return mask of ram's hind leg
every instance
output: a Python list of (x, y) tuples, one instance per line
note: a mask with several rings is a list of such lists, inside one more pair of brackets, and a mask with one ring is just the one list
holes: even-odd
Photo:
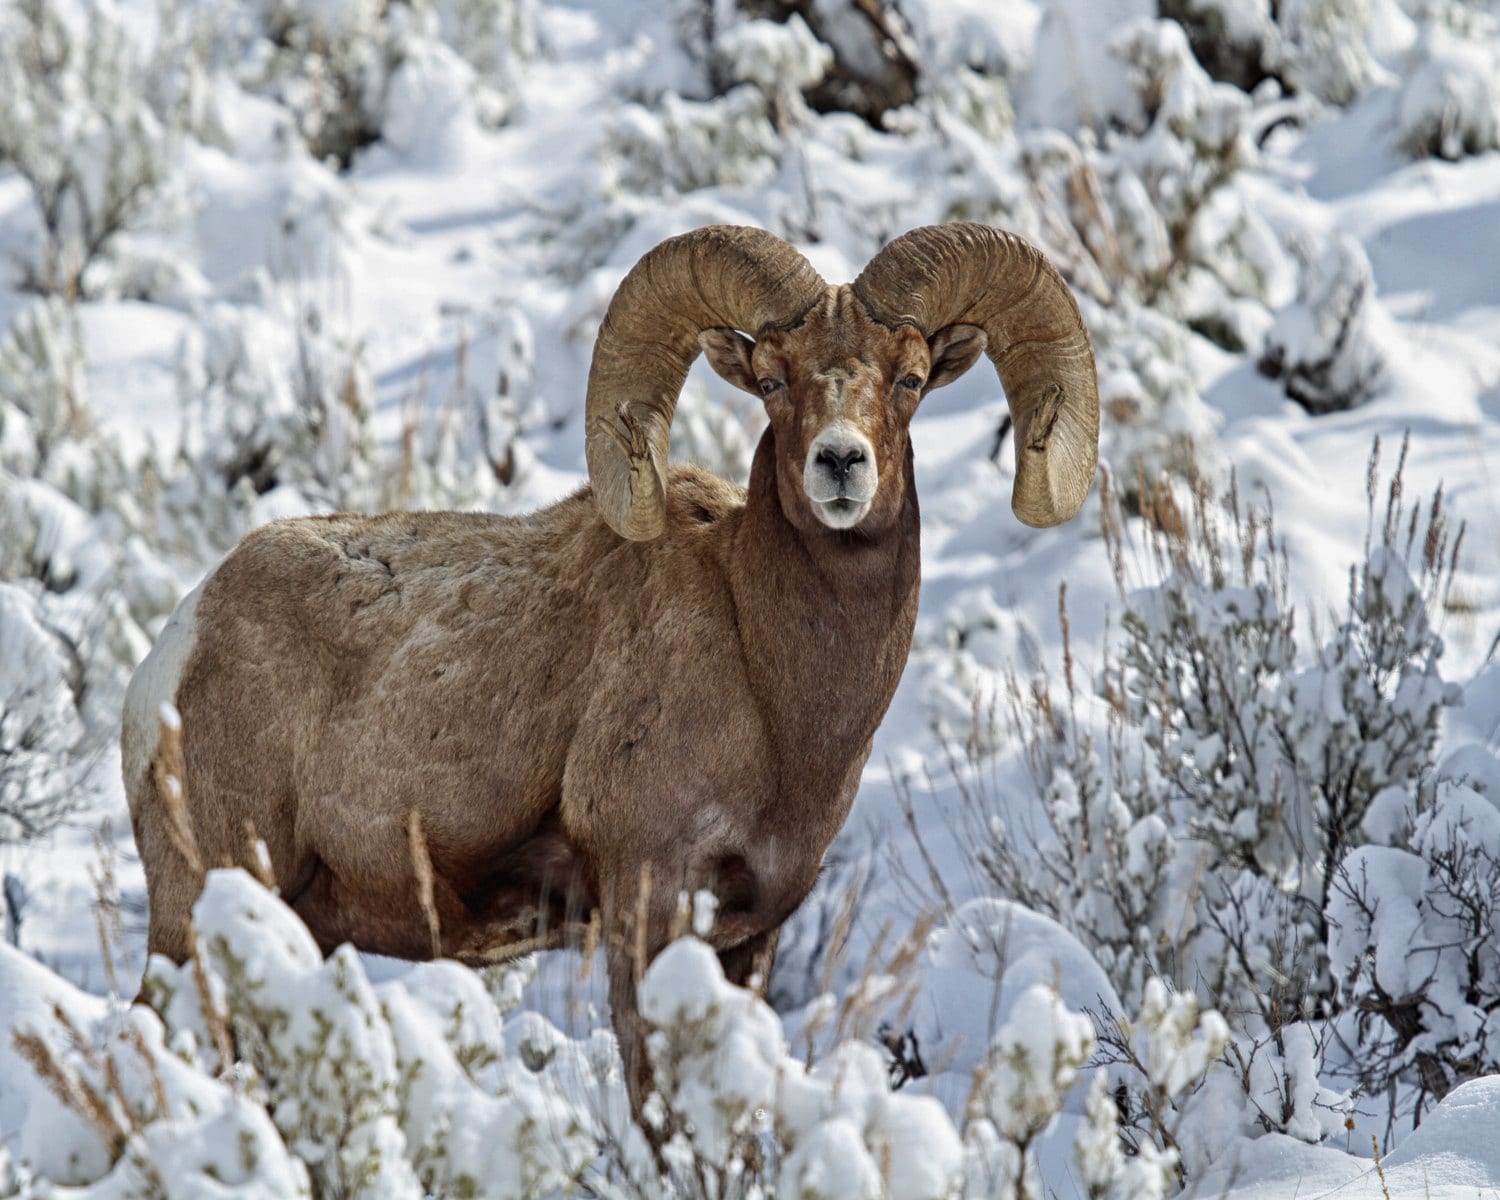
[(130, 801), (132, 825), (138, 853), (145, 866), (149, 915), (147, 948), (149, 954), (161, 954), (179, 965), (191, 954), (191, 911), (202, 887), (203, 879), (197, 864), (190, 861), (180, 839), (173, 837), (170, 825), (171, 817), (160, 797), (151, 771), (147, 770), (132, 790)]

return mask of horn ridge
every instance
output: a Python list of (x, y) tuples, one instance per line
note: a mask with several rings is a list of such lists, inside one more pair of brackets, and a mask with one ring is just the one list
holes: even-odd
[(774, 234), (752, 227), (719, 225), (704, 227), (664, 241), (641, 258), (625, 276), (610, 303), (596, 338), (587, 387), (585, 449), (596, 505), (611, 528), (630, 540), (650, 540), (664, 531), (668, 450), (672, 417), (687, 371), (699, 350), (697, 337), (705, 328), (728, 327), (753, 332), (800, 323), (828, 286), (798, 250)]
[(988, 339), (986, 351), (1000, 376), (1015, 427), (1016, 478), (1011, 506), (1020, 520), (1037, 528), (1059, 524), (1077, 514), (1091, 487), (1097, 463), (1099, 412), (1096, 372), (1088, 336), (1075, 299), (1060, 275), (1040, 251), (1012, 233), (968, 222), (916, 228), (891, 242), (874, 257), (853, 284), (853, 291), (873, 319), (887, 325), (912, 324), (926, 337), (951, 324), (974, 324), (984, 329)]

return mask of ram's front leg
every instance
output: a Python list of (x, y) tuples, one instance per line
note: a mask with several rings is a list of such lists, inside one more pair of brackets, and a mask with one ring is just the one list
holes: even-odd
[(635, 1120), (654, 1142), (654, 1133), (644, 1119), (644, 1104), (655, 1088), (653, 1073), (646, 1047), (648, 1029), (639, 1009), (638, 988), (649, 964), (668, 942), (673, 912), (670, 889), (664, 898), (654, 893), (649, 865), (644, 865), (603, 889), (603, 919), (612, 1017), (623, 1065), (625, 1082)]

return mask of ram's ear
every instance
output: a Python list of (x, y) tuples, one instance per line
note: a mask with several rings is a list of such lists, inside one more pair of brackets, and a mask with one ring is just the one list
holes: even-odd
[(983, 329), (975, 325), (955, 324), (939, 330), (928, 339), (931, 365), (925, 390), (930, 391), (954, 381), (971, 368), (986, 348), (988, 339)]
[(761, 394), (751, 364), (754, 341), (733, 329), (711, 328), (701, 332), (698, 337), (699, 344), (709, 363), (717, 374), (727, 382), (757, 397)]

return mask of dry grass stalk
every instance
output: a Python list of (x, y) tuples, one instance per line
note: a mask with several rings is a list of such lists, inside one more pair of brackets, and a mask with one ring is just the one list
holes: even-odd
[(422, 827), (420, 812), (412, 808), (404, 822), (418, 893), (418, 900), (428, 926), (432, 957), (436, 959), (442, 957), (440, 923), (434, 897), (434, 874), (427, 843)]
[(668, 930), (668, 943), (695, 932), (693, 922), (694, 903), (693, 898), (685, 888), (678, 892), (677, 901)]
[(1383, 1197), (1387, 1200), (1391, 1200), (1391, 1195), (1381, 1159), (1378, 1140), (1373, 1134), (1371, 1137), (1373, 1158), (1376, 1172), (1380, 1182)]
[(647, 962), (647, 932), (652, 888), (651, 867), (649, 862), (641, 865), (639, 877), (634, 935), (633, 962), (634, 983), (638, 987), (642, 979)]
[(243, 824), (247, 845), (246, 867), (260, 885), (270, 891), (276, 892), (277, 887), (274, 870), (264, 843), (259, 837), (254, 822), (247, 818)]
[[(916, 984), (913, 969), (927, 943), (936, 918), (930, 913), (923, 913), (896, 944), (882, 965), (882, 956), (893, 925), (888, 921), (882, 925), (867, 955), (865, 967), (859, 979), (847, 990), (834, 1027), (836, 1041), (868, 1041), (874, 1036), (880, 1023), (887, 1023), (898, 1029), (905, 1026), (916, 1000)], [(889, 1008), (892, 992), (900, 992), (900, 1004), (893, 1011)], [(890, 980), (889, 986), (876, 986), (876, 980)]]
[[(170, 1117), (168, 1096), (157, 1065), (137, 1024), (129, 1024), (125, 1040), (140, 1062), (130, 1067), (132, 1079), (143, 1067), (150, 1088), (154, 1112), (138, 1112), (126, 1093), (118, 1060), (112, 1047), (96, 1047), (60, 1006), (54, 1003), (51, 1016), (66, 1037), (68, 1053), (75, 1056), (87, 1072), (102, 1078), (103, 1088), (94, 1083), (81, 1071), (64, 1060), (50, 1043), (36, 1033), (17, 1031), (13, 1042), (17, 1050), (59, 1102), (86, 1121), (105, 1143), (114, 1162), (128, 1151), (133, 1134), (153, 1120)], [(138, 1156), (136, 1164), (154, 1186), (151, 1195), (166, 1195), (166, 1189), (151, 1160)]]
[(158, 1116), (169, 1117), (169, 1103), (165, 1087), (155, 1061), (138, 1026), (132, 1025), (129, 1032), (131, 1045), (145, 1067), (152, 1092), (152, 1097)]
[(233, 1068), (235, 1063), (234, 1043), (228, 1015), (216, 1002), (208, 977), (200, 942), (195, 928), (189, 927), (189, 938), (193, 980), (203, 1017), (212, 1037), (219, 1062), (219, 1075), (234, 1080)]
[(111, 996), (120, 995), (117, 961), (117, 949), (124, 944), (124, 935), (120, 895), (114, 872), (114, 858), (110, 823), (106, 819), (95, 832), (93, 838), (96, 861), (90, 865), (89, 873), (94, 892), (95, 902), (92, 908), (102, 961)]
[(918, 823), (909, 788), (902, 788), (897, 790), (904, 823), (913, 836), (914, 842), (934, 892), (941, 902), (944, 910), (950, 915), (957, 911), (957, 905), (944, 880), (928, 848)]
[(1071, 644), (1069, 616), (1067, 606), (1067, 584), (1065, 579), (1059, 583), (1058, 598), (1058, 611), (1062, 645), (1065, 682), (1070, 701), (1076, 701), (1076, 693), (1074, 674), (1074, 661)]
[(847, 889), (834, 922), (829, 939), (829, 948), (825, 958), (822, 976), (819, 983), (820, 992), (827, 993), (832, 989), (833, 974), (844, 956), (852, 929), (858, 900), (864, 881), (860, 872)]
[(197, 842), (188, 808), (185, 761), (182, 740), (180, 715), (171, 705), (163, 705), (159, 718), (159, 737), (158, 748), (152, 764), (158, 794), (166, 808), (169, 817), (167, 828), (175, 847), (200, 878), (207, 873)]
[(60, 1061), (51, 1045), (34, 1032), (16, 1031), (13, 1044), (18, 1054), (26, 1061), (48, 1089), (64, 1107), (84, 1118), (106, 1144), (113, 1160), (117, 1160), (124, 1151), (130, 1132), (121, 1122), (104, 1095), (79, 1073)]

